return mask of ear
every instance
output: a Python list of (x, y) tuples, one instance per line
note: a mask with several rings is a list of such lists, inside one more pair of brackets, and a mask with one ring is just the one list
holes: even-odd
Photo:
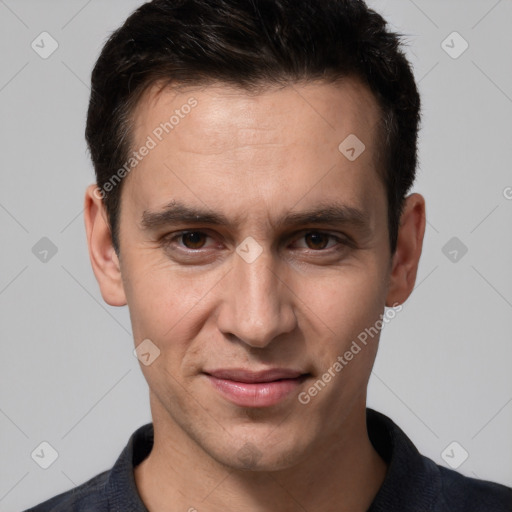
[(386, 298), (386, 306), (391, 307), (405, 302), (413, 290), (416, 279), (418, 265), (421, 254), (426, 221), (425, 206), (425, 200), (420, 194), (414, 193), (407, 197), (405, 201), (399, 227), (396, 250), (393, 256), (391, 266), (391, 272), (389, 280), (388, 294)]
[(84, 215), (89, 254), (93, 270), (99, 285), (102, 296), (106, 303), (112, 306), (123, 306), (127, 304), (122, 280), (119, 260), (113, 246), (111, 232), (105, 208), (102, 200), (101, 193), (96, 185), (90, 185), (87, 189), (85, 194)]

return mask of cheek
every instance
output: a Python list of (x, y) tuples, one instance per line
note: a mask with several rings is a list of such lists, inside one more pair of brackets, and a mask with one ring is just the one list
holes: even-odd
[(311, 310), (317, 318), (315, 322), (325, 330), (330, 330), (333, 336), (347, 340), (351, 336), (357, 336), (360, 330), (366, 328), (369, 322), (374, 323), (382, 312), (384, 307), (386, 294), (386, 280), (377, 261), (372, 264), (367, 263), (344, 268), (336, 273), (332, 273), (325, 279), (308, 282), (300, 294), (303, 299), (307, 309)]
[(134, 336), (136, 343), (148, 337), (164, 349), (166, 340), (173, 340), (176, 346), (176, 340), (183, 339), (184, 333), (197, 313), (197, 307), (204, 293), (204, 283), (199, 279), (193, 279), (189, 276), (180, 276), (170, 268), (167, 262), (146, 261), (143, 254), (138, 256), (134, 253), (127, 258), (124, 270), (127, 277), (124, 282)]
[(316, 371), (321, 374), (331, 368), (338, 358), (349, 352), (346, 364), (341, 372), (337, 372), (330, 390), (347, 397), (364, 387), (369, 376), (378, 346), (378, 334), (366, 339), (366, 345), (359, 341), (359, 335), (363, 338), (370, 328), (376, 324), (384, 310), (386, 292), (385, 277), (377, 259), (372, 263), (366, 261), (362, 264), (344, 268), (324, 279), (309, 282), (307, 287), (302, 289), (300, 297), (305, 298), (302, 310), (305, 316), (304, 325), (307, 325), (305, 335), (308, 345), (307, 351), (315, 360)]
[(317, 379), (329, 381), (325, 387), (309, 388), (306, 392), (310, 392), (320, 410), (330, 419), (334, 411), (341, 413), (348, 408), (349, 404), (360, 399), (361, 395), (365, 391), (377, 352), (380, 330), (375, 331), (375, 326), (383, 314), (386, 294), (382, 275), (377, 267), (365, 266), (363, 270), (348, 273), (317, 287), (312, 294), (318, 296), (314, 314), (309, 314), (311, 323), (315, 322), (318, 330), (323, 330), (319, 339), (309, 335), (309, 351), (316, 359)]
[(381, 276), (368, 274), (359, 277), (346, 286), (345, 294), (345, 310), (340, 316), (340, 328), (346, 329), (351, 339), (356, 338), (362, 330), (373, 325), (383, 311), (385, 302), (385, 289), (382, 283), (378, 282)]

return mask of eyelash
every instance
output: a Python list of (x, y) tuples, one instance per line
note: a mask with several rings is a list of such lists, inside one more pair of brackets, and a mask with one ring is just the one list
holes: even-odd
[[(333, 251), (331, 250), (339, 251), (347, 247), (354, 247), (354, 243), (348, 238), (341, 238), (330, 233), (318, 230), (309, 230), (303, 231), (299, 239), (312, 234), (325, 236), (338, 243), (333, 247), (321, 249), (305, 249), (311, 252), (318, 253), (327, 253)], [(199, 234), (204, 235), (209, 238), (213, 238), (208, 233), (198, 230), (186, 230), (170, 234), (162, 237), (161, 242), (162, 246), (166, 249), (170, 249), (177, 239), (179, 239), (188, 234)], [(197, 249), (192, 249), (180, 246), (181, 250), (190, 254), (199, 253), (207, 249), (202, 247)]]

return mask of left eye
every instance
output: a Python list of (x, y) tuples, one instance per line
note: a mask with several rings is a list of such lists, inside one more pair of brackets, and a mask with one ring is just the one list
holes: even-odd
[(201, 249), (204, 245), (207, 238), (210, 238), (205, 233), (197, 231), (192, 231), (190, 232), (185, 232), (178, 235), (174, 238), (180, 239), (183, 243), (187, 249)]
[[(322, 250), (331, 247), (340, 241), (335, 237), (327, 233), (319, 232), (307, 232), (299, 238), (304, 239), (307, 245), (307, 248), (314, 250)], [(329, 247), (327, 247), (330, 241), (335, 242)]]

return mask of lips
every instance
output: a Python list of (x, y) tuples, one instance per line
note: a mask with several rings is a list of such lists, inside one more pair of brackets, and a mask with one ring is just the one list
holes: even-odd
[(242, 369), (220, 369), (203, 372), (216, 391), (224, 398), (238, 406), (247, 407), (269, 407), (280, 402), (289, 396), (300, 387), (309, 374), (293, 369), (275, 368), (255, 372)]
[(241, 369), (224, 369), (204, 372), (216, 378), (246, 383), (263, 383), (286, 379), (294, 379), (304, 374), (304, 372), (294, 370), (277, 368), (275, 369), (264, 370), (257, 372), (253, 372)]

